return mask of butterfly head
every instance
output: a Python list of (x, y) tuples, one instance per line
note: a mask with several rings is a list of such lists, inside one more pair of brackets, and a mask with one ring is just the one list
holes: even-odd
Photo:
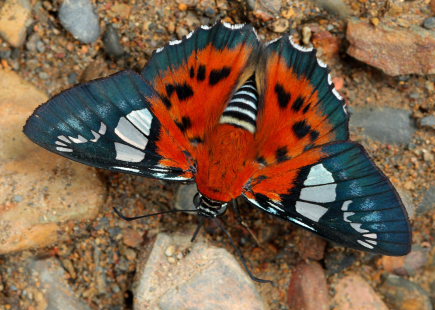
[(210, 199), (198, 192), (194, 197), (193, 201), (195, 206), (198, 211), (198, 214), (207, 217), (212, 217), (212, 218), (220, 216), (224, 214), (227, 209), (228, 205), (228, 203), (214, 200)]

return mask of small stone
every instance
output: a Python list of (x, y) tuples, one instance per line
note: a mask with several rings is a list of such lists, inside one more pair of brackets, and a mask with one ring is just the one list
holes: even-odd
[[(195, 184), (189, 184), (187, 185), (180, 185), (178, 189), (176, 194), (174, 207), (178, 210), (196, 210), (196, 209), (193, 203), (193, 199), (197, 192), (197, 188)], [(185, 212), (189, 214), (192, 212)]]
[(353, 19), (348, 22), (346, 37), (350, 44), (347, 53), (358, 60), (375, 67), (392, 76), (411, 74), (415, 74), (426, 75), (435, 73), (435, 33), (420, 27), (411, 27), (407, 28), (396, 26), (386, 26), (381, 24), (375, 27), (366, 22), (355, 19)]
[(420, 121), (420, 126), (424, 128), (428, 128), (433, 129), (435, 130), (435, 116), (433, 115), (428, 115), (430, 116), (423, 117)]
[(325, 265), (328, 275), (331, 275), (339, 273), (353, 265), (353, 263), (357, 260), (357, 256), (352, 252), (345, 252), (333, 249), (327, 252), (325, 256)]
[(30, 25), (32, 21), (31, 16), (31, 12), (32, 8), (29, 0), (5, 0), (0, 6), (0, 36), (4, 38), (8, 43), (14, 47), (21, 47), (25, 41), (26, 35), (26, 28)]
[(378, 26), (380, 22), (379, 18), (375, 17), (370, 20), (371, 22), (374, 26)]
[(132, 249), (126, 249), (124, 252), (124, 254), (128, 261), (134, 261), (136, 259), (137, 255), (136, 251)]
[(435, 15), (435, 0), (431, 0), (430, 2), (430, 6), (433, 14), (434, 13)]
[(59, 18), (62, 24), (75, 38), (84, 43), (91, 43), (96, 41), (100, 35), (100, 31), (98, 15), (95, 12), (96, 10), (93, 5), (89, 0), (64, 0), (59, 11)]
[(412, 119), (411, 112), (407, 110), (384, 107), (383, 108), (377, 107), (371, 107), (369, 108), (354, 108), (350, 120), (351, 127), (359, 127), (364, 129), (364, 134), (371, 138), (379, 141), (383, 143), (398, 144), (406, 144), (410, 142), (415, 132), (414, 122)]
[(392, 309), (401, 310), (413, 310), (417, 309), (422, 310), (432, 310), (433, 308), (429, 297), (427, 292), (417, 284), (415, 283), (395, 275), (389, 274), (386, 278), (384, 282), (379, 289), (384, 296), (387, 303)]
[(333, 310), (388, 310), (388, 308), (373, 289), (363, 278), (356, 274), (351, 273), (340, 279), (336, 280), (333, 286), (335, 287), (335, 295), (333, 298)]
[(311, 41), (311, 38), (312, 32), (310, 27), (304, 26), (302, 29), (302, 38), (303, 44), (307, 46), (311, 44), (310, 39)]
[(124, 230), (123, 235), (123, 243), (128, 246), (131, 247), (136, 248), (140, 246), (142, 244), (143, 240), (143, 236), (137, 231), (133, 229), (128, 228)]
[(296, 245), (300, 256), (304, 259), (322, 260), (324, 257), (325, 248), (327, 243), (326, 240), (310, 232), (303, 229), (298, 229), (298, 235), (299, 237)]
[(423, 25), (426, 29), (435, 29), (435, 17), (432, 17), (425, 19)]
[(435, 184), (432, 184), (424, 194), (424, 196), (423, 200), (421, 204), (417, 209), (417, 214), (422, 215), (432, 212), (435, 208)]
[(312, 41), (314, 46), (322, 51), (324, 56), (329, 59), (333, 58), (338, 56), (340, 49), (341, 43), (341, 39), (331, 33), (332, 32), (326, 31), (322, 31), (318, 32), (314, 32)]
[(289, 309), (294, 310), (304, 309), (305, 310), (329, 310), (329, 304), (328, 289), (324, 272), (319, 263), (315, 262), (310, 263), (302, 263), (297, 265), (292, 275), (288, 292), (288, 301)]
[(430, 162), (434, 161), (434, 155), (429, 151), (430, 150), (422, 149), (422, 153), (423, 159), (425, 162)]
[(50, 259), (33, 261), (29, 262), (27, 267), (28, 271), (32, 276), (28, 277), (32, 279), (43, 294), (43, 297), (47, 302), (49, 306), (43, 309), (63, 309), (86, 310), (92, 309), (83, 301), (78, 298), (66, 280), (66, 275), (64, 270), (55, 257)]
[(112, 24), (108, 24), (106, 28), (106, 31), (103, 38), (104, 48), (106, 53), (111, 56), (115, 57), (119, 57), (123, 55), (124, 53), (124, 49), (121, 43), (120, 44), (120, 39), (118, 33), (116, 29)]
[(168, 257), (170, 257), (174, 255), (175, 251), (175, 247), (174, 245), (170, 245), (165, 251), (165, 255)]
[(416, 245), (412, 247), (412, 251), (405, 256), (396, 257), (394, 256), (382, 256), (381, 261), (383, 267), (387, 272), (391, 272), (403, 276), (411, 276), (415, 275), (417, 271), (424, 267), (428, 261), (429, 257), (428, 253), (428, 249)]
[(348, 5), (342, 0), (313, 0), (317, 5), (326, 10), (330, 13), (340, 17), (343, 18), (347, 18), (351, 13), (351, 11)]
[(254, 13), (254, 15), (259, 16), (264, 16), (263, 20), (265, 21), (271, 19), (279, 14), (282, 5), (282, 1), (280, 0), (249, 0), (247, 1), (249, 9), (251, 9)]
[[(156, 309), (166, 310), (179, 309), (230, 309), (234, 310), (249, 309), (261, 310), (266, 309), (265, 304), (252, 281), (239, 264), (226, 250), (210, 246), (202, 241), (200, 236), (194, 243), (190, 242), (191, 233), (170, 235), (159, 233), (149, 251), (145, 252), (138, 265), (143, 267), (138, 268), (137, 272), (134, 295), (135, 310)], [(177, 261), (174, 257), (168, 257), (174, 260), (172, 264), (164, 253), (171, 245), (178, 249), (176, 250), (187, 254)]]
[(333, 83), (337, 91), (341, 91), (339, 90), (343, 89), (344, 85), (344, 78), (342, 77), (334, 77), (332, 80)]
[(273, 22), (271, 26), (273, 31), (277, 33), (282, 33), (287, 31), (290, 25), (289, 21), (286, 19), (280, 18)]

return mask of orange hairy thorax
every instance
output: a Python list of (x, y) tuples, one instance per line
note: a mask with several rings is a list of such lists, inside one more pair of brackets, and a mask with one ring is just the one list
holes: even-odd
[(246, 130), (226, 124), (221, 124), (216, 127), (207, 138), (204, 144), (198, 146), (197, 153), (198, 164), (197, 169), (196, 181), (199, 191), (204, 195), (211, 199), (226, 202), (236, 198), (241, 195), (245, 184), (258, 168), (258, 164), (255, 160), (255, 156), (254, 135)]

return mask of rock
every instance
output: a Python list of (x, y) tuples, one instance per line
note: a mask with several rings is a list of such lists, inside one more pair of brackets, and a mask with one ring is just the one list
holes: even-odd
[(254, 15), (264, 21), (270, 20), (279, 15), (280, 10), (282, 5), (282, 1), (278, 0), (249, 0), (247, 1), (249, 9), (252, 10)]
[[(180, 210), (196, 210), (193, 201), (194, 196), (198, 193), (197, 189), (196, 184), (191, 183), (193, 184), (181, 185), (180, 185), (178, 189), (176, 194), (174, 208)], [(192, 213), (188, 212), (186, 213), (190, 214)]]
[(346, 3), (341, 0), (311, 0), (315, 3), (322, 8), (326, 10), (330, 13), (340, 17), (343, 18), (347, 18), (351, 13), (351, 11), (349, 7)]
[(435, 17), (432, 17), (425, 19), (423, 25), (426, 29), (435, 29)]
[(413, 200), (412, 195), (409, 191), (405, 189), (400, 187), (396, 187), (396, 189), (402, 202), (405, 207), (408, 216), (410, 220), (414, 219), (415, 213), (415, 206)]
[(380, 287), (380, 291), (384, 296), (387, 303), (392, 309), (399, 310), (413, 310), (417, 309), (422, 310), (432, 310), (433, 308), (429, 297), (427, 292), (417, 284), (405, 279), (395, 275), (389, 274), (386, 278), (384, 282)]
[(119, 57), (123, 55), (124, 53), (124, 49), (120, 42), (120, 39), (117, 31), (115, 27), (114, 28), (111, 24), (107, 24), (106, 31), (103, 38), (104, 46), (104, 48), (107, 54), (114, 57)]
[(353, 264), (357, 259), (357, 255), (353, 252), (345, 252), (338, 250), (333, 249), (333, 250), (327, 252), (325, 258), (325, 266), (328, 275), (331, 275), (339, 273), (353, 265)]
[(84, 43), (91, 43), (96, 41), (100, 34), (100, 29), (98, 16), (92, 3), (88, 0), (64, 0), (59, 11), (59, 18), (62, 24), (75, 38)]
[(277, 33), (282, 33), (287, 31), (290, 25), (289, 21), (286, 19), (281, 18), (279, 19), (278, 19), (271, 24), (272, 30), (273, 31)]
[(123, 243), (128, 246), (130, 247), (137, 248), (142, 244), (143, 240), (143, 234), (142, 234), (135, 230), (130, 228), (126, 228), (123, 232)]
[(420, 126), (424, 128), (430, 128), (435, 130), (435, 116), (431, 115), (424, 117), (420, 120)]
[(336, 281), (335, 286), (335, 295), (333, 298), (333, 310), (389, 310), (382, 300), (369, 284), (360, 276), (352, 273)]
[(417, 26), (413, 26), (409, 28), (393, 27), (388, 27), (381, 24), (375, 27), (365, 22), (353, 19), (348, 23), (346, 36), (350, 44), (347, 53), (358, 60), (375, 67), (392, 76), (411, 74), (418, 74), (423, 75), (435, 73), (435, 33)]
[(405, 256), (396, 257), (390, 256), (383, 256), (381, 259), (381, 263), (383, 267), (386, 271), (394, 273), (398, 275), (405, 276), (410, 276), (415, 275), (418, 270), (425, 266), (428, 261), (429, 257), (428, 253), (428, 249), (422, 247), (414, 244), (410, 253)]
[(403, 143), (409, 143), (415, 131), (414, 123), (411, 117), (411, 112), (406, 110), (384, 107), (371, 107), (369, 108), (354, 108), (350, 118), (350, 123), (351, 127), (360, 127), (364, 129), (364, 133), (369, 137), (384, 143), (398, 144)]
[(423, 200), (421, 204), (417, 209), (417, 214), (422, 215), (430, 212), (434, 210), (435, 210), (435, 184), (432, 184), (429, 188), (424, 195), (424, 196)]
[(317, 49), (321, 50), (322, 53), (328, 60), (337, 56), (339, 52), (341, 44), (341, 40), (339, 38), (328, 31), (322, 31), (318, 32), (313, 33), (313, 44)]
[(103, 201), (103, 195), (105, 190), (93, 169), (52, 154), (31, 142), (22, 132), (22, 127), (25, 123), (26, 119), (38, 105), (47, 100), (47, 96), (33, 86), (22, 80), (15, 72), (0, 70), (0, 150), (0, 185), (2, 189), (0, 193), (0, 254), (12, 252), (35, 247), (44, 247), (62, 238), (62, 226), (58, 223), (69, 220), (89, 219), (94, 217)]
[(434, 13), (435, 15), (435, 0), (431, 0), (430, 2), (430, 6), (433, 14)]
[(26, 36), (26, 28), (30, 25), (32, 21), (31, 16), (31, 11), (32, 9), (29, 0), (6, 0), (3, 4), (0, 9), (0, 36), (5, 39), (8, 43), (14, 47), (18, 47), (22, 46), (25, 40)]
[(305, 259), (322, 260), (324, 257), (325, 248), (327, 243), (326, 240), (310, 232), (299, 228), (298, 233), (299, 238), (296, 244), (299, 253), (302, 258)]
[(58, 310), (90, 310), (91, 308), (77, 297), (72, 289), (66, 280), (66, 273), (56, 258), (51, 258), (44, 260), (30, 261), (27, 266), (28, 272), (32, 275), (31, 277), (37, 286), (43, 293), (43, 298), (45, 307), (37, 307), (37, 309)]
[[(163, 310), (184, 309), (267, 309), (255, 286), (241, 266), (226, 250), (210, 246), (202, 241), (198, 240), (193, 243), (190, 242), (191, 234), (183, 235), (179, 234), (169, 235), (160, 233), (150, 248), (144, 255), (138, 266), (134, 294), (134, 309), (138, 310), (147, 309), (158, 309)], [(164, 254), (170, 247), (174, 247), (170, 257)]]
[(302, 263), (296, 266), (295, 270), (292, 275), (288, 292), (288, 301), (289, 309), (300, 310), (298, 309), (311, 310), (329, 310), (329, 304), (328, 289), (324, 272), (319, 263), (315, 262), (309, 263)]

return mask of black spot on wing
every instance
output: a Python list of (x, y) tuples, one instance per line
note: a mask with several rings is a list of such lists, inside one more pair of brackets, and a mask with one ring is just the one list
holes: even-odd
[(204, 140), (200, 137), (192, 137), (194, 138), (190, 138), (189, 141), (190, 142), (194, 144), (199, 144), (204, 142)]
[(319, 136), (319, 132), (315, 130), (313, 130), (310, 132), (310, 137), (312, 142), (313, 141), (317, 140), (317, 139)]
[(311, 130), (311, 126), (307, 124), (305, 120), (297, 122), (293, 125), (293, 130), (296, 136), (300, 139), (304, 138), (305, 136), (309, 134)]
[(287, 160), (290, 158), (286, 155), (288, 154), (288, 150), (286, 146), (285, 146), (278, 148), (276, 151), (276, 159), (278, 162), (282, 162)]
[(163, 103), (164, 103), (167, 109), (170, 109), (172, 106), (172, 104), (168, 97), (164, 96), (161, 97)]
[(258, 156), (260, 157), (257, 157), (256, 161), (261, 164), (263, 165), (267, 165), (268, 164), (266, 160), (263, 156)]
[(292, 109), (296, 112), (300, 111), (304, 103), (304, 99), (302, 97), (298, 97), (294, 102), (292, 106)]
[(181, 84), (176, 84), (175, 86), (175, 90), (178, 96), (179, 100), (183, 101), (186, 100), (194, 95), (193, 89), (192, 88), (189, 84), (185, 83)]
[(200, 81), (204, 81), (206, 77), (206, 66), (204, 65), (200, 65), (198, 68), (197, 76), (197, 80)]
[(168, 97), (171, 97), (175, 89), (174, 85), (170, 84), (168, 84), (165, 86), (166, 92)]
[(310, 107), (311, 103), (310, 103), (304, 107), (303, 112), (304, 114), (307, 113)]
[(287, 107), (291, 98), (291, 94), (287, 92), (286, 91), (282, 85), (278, 83), (275, 87), (275, 93), (277, 94), (278, 102), (281, 108), (284, 109)]
[(181, 122), (177, 121), (175, 122), (179, 129), (183, 132), (184, 132), (190, 128), (192, 127), (191, 119), (189, 117), (185, 116), (183, 116), (181, 120)]
[(193, 67), (191, 66), (189, 70), (189, 74), (190, 78), (194, 78), (195, 76), (195, 71)]
[(209, 77), (209, 82), (211, 86), (215, 85), (221, 81), (229, 76), (231, 72), (231, 68), (229, 67), (224, 66), (222, 69), (215, 69), (211, 71)]

